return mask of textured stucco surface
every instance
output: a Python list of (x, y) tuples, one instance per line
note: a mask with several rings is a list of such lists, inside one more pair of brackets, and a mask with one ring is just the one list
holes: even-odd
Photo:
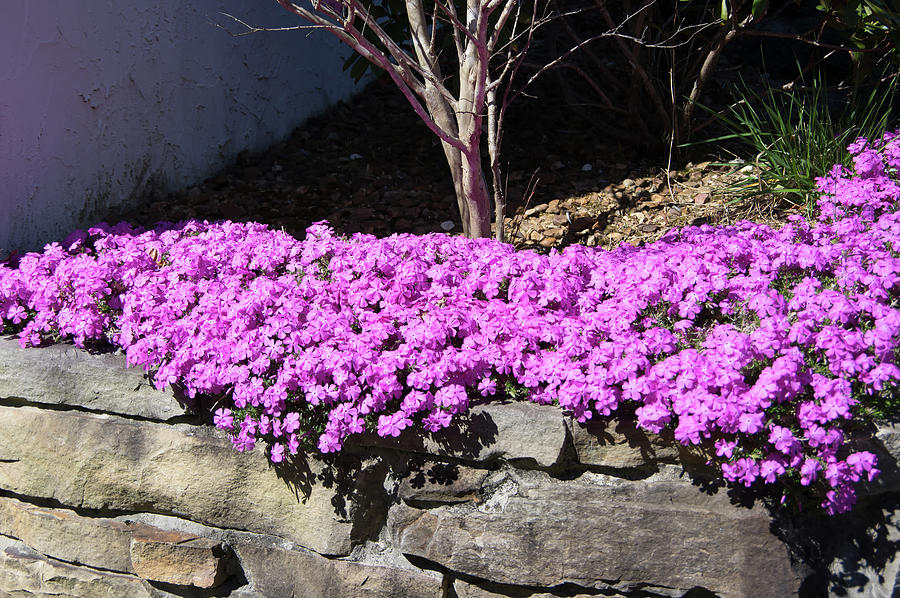
[(324, 32), (267, 32), (232, 37), (215, 22), (237, 33), (241, 27), (220, 13), (232, 14), (253, 25), (276, 27), (298, 23), (272, 0), (162, 0), (158, 2), (91, 0), (85, 2), (4, 0), (0, 25), (0, 260), (8, 250), (32, 250), (66, 235), (74, 227), (93, 224), (104, 210), (155, 192), (187, 187), (228, 164), (244, 148), (255, 152), (284, 137), (306, 117), (351, 94), (356, 87), (340, 67), (348, 51)]

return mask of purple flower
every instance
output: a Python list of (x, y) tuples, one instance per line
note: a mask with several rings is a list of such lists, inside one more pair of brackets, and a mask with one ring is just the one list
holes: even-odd
[[(377, 421), (377, 433), (394, 437), (409, 426), (436, 433), (468, 410), (470, 396), (491, 400), (506, 383), (518, 399), (558, 405), (579, 422), (633, 408), (640, 427), (655, 434), (673, 422), (676, 440), (687, 445), (713, 442), (725, 479), (748, 486), (760, 477), (768, 484), (799, 467), (802, 484), (821, 495), (827, 512), (842, 512), (854, 504), (853, 485), (879, 475), (873, 455), (846, 453), (844, 431), (868, 396), (893, 390), (900, 380), (895, 354), (900, 338), (900, 310), (894, 305), (900, 286), (900, 136), (891, 133), (852, 144), (853, 167), (837, 166), (818, 180), (818, 220), (793, 217), (782, 229), (746, 222), (724, 227), (691, 227), (670, 231), (655, 243), (609, 251), (576, 246), (545, 256), (489, 241), (435, 235), (338, 238), (324, 222), (312, 225), (303, 241), (260, 224), (191, 222), (146, 231), (103, 224), (0, 266), (0, 331), (17, 333), (22, 346), (37, 345), (59, 335), (79, 345), (108, 339), (124, 349), (128, 364), (148, 370), (157, 386), (178, 385), (190, 396), (218, 396), (225, 402), (213, 415), (215, 426), (230, 432), (236, 450), (252, 450), (258, 440), (269, 442), (272, 462), (298, 452), (302, 438), (317, 438), (320, 452), (340, 451), (349, 436), (366, 432), (366, 421)], [(769, 441), (773, 454), (758, 460), (748, 457)]]
[(812, 458), (808, 458), (804, 461), (800, 470), (801, 476), (801, 484), (807, 486), (814, 482), (817, 478), (819, 473), (822, 469), (821, 464), (816, 460)]
[(760, 469), (756, 461), (750, 458), (742, 458), (732, 463), (725, 463), (721, 466), (723, 474), (726, 480), (740, 482), (745, 486), (749, 487), (756, 479), (759, 475)]
[(273, 463), (279, 463), (283, 461), (285, 457), (285, 446), (280, 443), (275, 443), (270, 450), (270, 461)]
[(737, 445), (736, 441), (727, 441), (724, 439), (720, 439), (715, 442), (716, 455), (726, 459), (730, 459)]
[(402, 430), (412, 424), (412, 421), (408, 419), (402, 411), (387, 415), (380, 415), (378, 423), (377, 432), (381, 437), (389, 436), (398, 437)]
[(233, 429), (233, 419), (231, 410), (227, 408), (219, 408), (215, 413), (213, 420), (214, 423), (217, 428), (225, 430), (229, 430)]
[(780, 476), (785, 473), (785, 465), (777, 458), (775, 459), (763, 459), (759, 464), (759, 476), (763, 479), (765, 483), (770, 484), (774, 482)]

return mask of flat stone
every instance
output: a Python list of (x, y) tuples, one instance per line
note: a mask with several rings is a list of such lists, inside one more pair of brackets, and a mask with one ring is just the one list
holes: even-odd
[(470, 461), (483, 462), (501, 458), (508, 460), (525, 460), (543, 467), (549, 467), (562, 461), (567, 440), (567, 432), (562, 411), (556, 407), (528, 402), (509, 402), (474, 406), (452, 426), (429, 435), (415, 430), (408, 430), (396, 438), (392, 437), (383, 438), (373, 434), (362, 435), (355, 441), (364, 446), (373, 446), (461, 459)]
[(528, 209), (524, 211), (525, 216), (531, 216), (545, 212), (548, 208), (548, 204), (544, 203), (535, 205), (534, 207)]
[(826, 526), (830, 528), (828, 539), (824, 544), (828, 555), (831, 559), (828, 568), (828, 598), (853, 596), (862, 597), (896, 597), (900, 584), (900, 514), (900, 501), (895, 495), (888, 505), (881, 501), (874, 505), (859, 505), (849, 514), (842, 516), (840, 523), (826, 522)]
[[(458, 598), (508, 598), (510, 595), (507, 588), (496, 588), (497, 592), (479, 586), (462, 580), (456, 579), (452, 584)], [(525, 588), (517, 588), (514, 595), (521, 598), (556, 598), (557, 595), (545, 592), (537, 591), (532, 592)], [(616, 598), (625, 598), (625, 595), (615, 592), (605, 591), (602, 593), (582, 593), (574, 594), (566, 593), (565, 595), (570, 598), (587, 598), (591, 597)]]
[(303, 550), (293, 550), (277, 546), (266, 546), (250, 542), (234, 544), (234, 549), (240, 560), (247, 579), (260, 594), (270, 597), (293, 596), (307, 598), (385, 598), (394, 596), (408, 598), (433, 598), (444, 595), (442, 591), (442, 576), (433, 572), (378, 566), (345, 560), (329, 559), (315, 553)]
[(568, 417), (567, 419), (578, 461), (582, 464), (620, 469), (640, 467), (649, 464), (661, 462), (675, 462), (680, 454), (674, 444), (639, 428), (633, 420), (620, 418), (590, 420), (582, 424)]
[(413, 468), (406, 477), (401, 480), (399, 487), (399, 497), (407, 501), (455, 503), (480, 500), (480, 494), (481, 486), (490, 471), (485, 469), (477, 469), (448, 463), (430, 462), (418, 467)]
[(209, 525), (281, 536), (324, 554), (346, 555), (351, 549), (351, 535), (370, 525), (354, 498), (376, 495), (374, 488), (360, 488), (365, 483), (380, 489), (381, 480), (364, 469), (347, 469), (347, 478), (333, 479), (324, 463), (314, 458), (295, 463), (293, 470), (275, 470), (268, 462), (260, 446), (247, 454), (234, 451), (229, 440), (214, 428), (139, 422), (103, 415), (45, 410), (29, 407), (0, 407), (0, 487), (17, 494), (53, 499), (76, 508), (150, 511), (182, 517)]
[(401, 503), (390, 508), (388, 524), (395, 546), (405, 554), (424, 558), (452, 571), (503, 584), (549, 588), (567, 582), (584, 588), (611, 589), (624, 593), (641, 589), (660, 588), (679, 596), (694, 588), (704, 588), (723, 597), (780, 597), (796, 595), (803, 580), (792, 568), (788, 548), (771, 532), (771, 520), (761, 503), (749, 508), (733, 505), (725, 491), (706, 493), (687, 479), (680, 479), (681, 468), (664, 464), (656, 475), (634, 481), (588, 472), (573, 480), (558, 480), (541, 471), (501, 470), (486, 478), (482, 488), (483, 502), (420, 509)]
[(70, 509), (44, 508), (10, 498), (0, 497), (0, 533), (19, 539), (35, 550), (50, 557), (91, 567), (133, 574), (129, 552), (132, 531), (130, 526), (114, 519), (81, 517)]
[(227, 576), (226, 568), (228, 552), (221, 542), (175, 531), (166, 531), (144, 526), (131, 536), (130, 557), (134, 572), (143, 579), (179, 585), (212, 588), (221, 584)]
[(156, 598), (157, 594), (136, 576), (104, 571), (74, 565), (51, 559), (32, 550), (21, 542), (0, 536), (0, 596), (15, 598)]
[(45, 347), (22, 349), (15, 337), (0, 337), (0, 398), (17, 398), (36, 403), (67, 405), (98, 411), (111, 412), (163, 421), (184, 415), (185, 411), (169, 387), (163, 391), (156, 390), (140, 368), (126, 368), (124, 355), (119, 353), (94, 354), (67, 343), (56, 344)]
[(552, 227), (544, 230), (543, 232), (545, 236), (560, 238), (565, 235), (566, 232), (565, 229), (557, 227)]

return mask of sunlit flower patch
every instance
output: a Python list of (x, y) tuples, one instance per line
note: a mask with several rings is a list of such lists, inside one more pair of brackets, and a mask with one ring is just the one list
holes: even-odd
[(219, 397), (214, 424), (230, 433), (236, 450), (246, 451), (263, 442), (273, 463), (311, 447), (325, 453), (341, 450), (349, 437), (369, 431), (384, 436), (439, 432), (477, 401), (512, 398), (557, 405), (581, 421), (629, 410), (647, 432), (671, 430), (679, 443), (708, 450), (727, 481), (746, 486), (793, 483), (816, 493), (827, 513), (845, 512), (855, 503), (855, 484), (879, 474), (874, 454), (847, 449), (848, 429), (856, 419), (896, 404), (900, 282), (899, 138), (889, 133), (882, 140), (853, 144), (854, 169), (837, 166), (819, 181), (821, 215), (813, 224), (795, 216), (780, 230), (748, 222), (726, 227), (694, 227), (672, 231), (653, 245), (605, 250), (575, 246), (545, 256), (493, 242), (440, 235), (337, 238), (324, 222), (311, 227), (302, 241), (260, 224), (188, 222), (141, 232), (126, 225), (92, 228), (0, 268), (0, 327), (19, 334), (23, 347), (66, 336), (79, 345), (106, 340), (124, 348), (129, 363), (150, 370), (157, 386), (177, 385), (187, 393)]

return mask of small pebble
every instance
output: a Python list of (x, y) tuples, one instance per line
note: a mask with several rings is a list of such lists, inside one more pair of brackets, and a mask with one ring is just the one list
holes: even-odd
[(357, 153), (353, 153), (349, 156), (349, 160), (359, 160), (363, 158), (363, 156)]
[(525, 211), (525, 216), (530, 216), (541, 213), (547, 210), (549, 204), (543, 203), (535, 206)]
[(593, 170), (593, 165), (589, 163), (585, 163), (581, 168), (581, 171), (585, 172), (589, 172)]
[(455, 225), (453, 221), (446, 220), (448, 221), (445, 221), (441, 222), (440, 226), (443, 231), (447, 232), (452, 231)]

